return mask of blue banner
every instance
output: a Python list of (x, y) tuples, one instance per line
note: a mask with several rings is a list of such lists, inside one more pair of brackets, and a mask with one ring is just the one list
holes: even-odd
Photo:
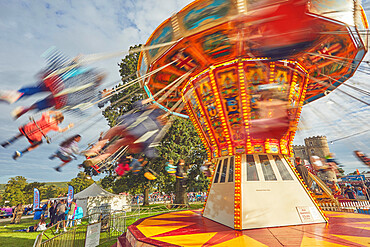
[(33, 210), (38, 209), (40, 209), (40, 193), (38, 189), (36, 188), (34, 188), (34, 195), (33, 206)]
[(70, 185), (68, 187), (67, 205), (69, 208), (73, 200), (74, 196), (74, 187)]
[(349, 176), (342, 177), (341, 180), (344, 181), (364, 181), (366, 180), (364, 175), (347, 175)]

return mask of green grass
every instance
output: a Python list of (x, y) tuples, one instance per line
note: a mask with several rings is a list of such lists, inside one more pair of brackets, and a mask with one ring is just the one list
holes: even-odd
[(0, 246), (19, 247), (27, 247), (32, 246), (34, 242), (36, 237), (39, 233), (40, 232), (29, 232), (31, 233), (23, 232), (15, 232), (12, 230), (24, 229), (29, 227), (30, 226), (34, 225), (40, 221), (38, 220), (33, 220), (33, 218), (28, 218), (30, 219), (22, 219), (20, 224), (10, 224), (10, 221), (4, 222), (0, 222)]
[(110, 247), (116, 243), (117, 241), (117, 239), (112, 239), (112, 240), (105, 242), (99, 245), (99, 247)]
[[(0, 246), (15, 247), (25, 247), (32, 246), (37, 236), (40, 232), (29, 232), (31, 233), (23, 232), (15, 232), (12, 230), (25, 229), (39, 222), (39, 220), (34, 220), (31, 218), (26, 219), (22, 219), (20, 224), (9, 224), (10, 220), (6, 222), (0, 222)], [(101, 242), (103, 243), (99, 246), (105, 247), (112, 246), (116, 241), (116, 237), (109, 240), (106, 239), (106, 233), (102, 231), (100, 243)], [(79, 234), (77, 235), (78, 241), (84, 241), (85, 235), (85, 231), (86, 227), (80, 227), (79, 230)], [(190, 204), (190, 208), (191, 210), (203, 208), (203, 203), (197, 203), (195, 204)], [(127, 226), (128, 226), (135, 222), (138, 219), (135, 217), (129, 217), (126, 221)], [(140, 219), (141, 218), (147, 217), (159, 214), (159, 212), (152, 212), (154, 213), (140, 215)], [(162, 205), (164, 204), (154, 204), (147, 207), (140, 207), (143, 208), (151, 208)], [(52, 236), (49, 230), (47, 234), (50, 238)], [(126, 215), (129, 216), (130, 212)], [(43, 238), (44, 241), (47, 238)], [(47, 219), (47, 224), (49, 221)]]

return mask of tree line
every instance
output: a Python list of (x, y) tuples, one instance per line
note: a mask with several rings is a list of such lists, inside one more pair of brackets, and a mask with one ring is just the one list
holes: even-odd
[[(5, 186), (5, 191), (0, 197), (0, 205), (10, 206), (14, 206), (20, 203), (25, 204), (33, 204), (33, 198), (34, 188), (37, 188), (40, 192), (40, 201), (45, 199), (62, 197), (67, 196), (68, 188), (58, 187), (55, 185), (47, 185), (46, 183), (34, 182), (28, 183), (26, 178), (22, 176), (17, 176), (10, 178)], [(75, 190), (75, 194), (83, 190), (95, 182), (87, 177), (86, 173), (80, 172), (76, 178), (71, 179), (67, 184), (73, 186)]]

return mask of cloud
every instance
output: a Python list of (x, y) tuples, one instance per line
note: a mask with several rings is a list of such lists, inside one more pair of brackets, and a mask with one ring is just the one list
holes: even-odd
[[(54, 45), (71, 57), (81, 54), (87, 54), (128, 51), (130, 46), (145, 43), (149, 36), (159, 24), (191, 1), (167, 1), (163, 0), (153, 1), (131, 1), (127, 0), (99, 1), (82, 0), (77, 2), (67, 1), (37, 1), (32, 3), (15, 1), (1, 1), (0, 6), (0, 54), (0, 75), (1, 89), (17, 89), (22, 86), (35, 83), (35, 75), (44, 65), (44, 60), (40, 56), (45, 50)], [(76, 176), (79, 171), (76, 166), (82, 159), (72, 162), (62, 169), (62, 173), (54, 172), (53, 167), (59, 164), (57, 160), (51, 161), (47, 158), (58, 148), (58, 144), (67, 136), (78, 133), (82, 135), (81, 147), (98, 137), (100, 130), (106, 130), (108, 126), (104, 118), (98, 116), (93, 120), (98, 123), (93, 128), (85, 129), (91, 125), (91, 121), (65, 134), (56, 136), (50, 145), (45, 144), (16, 161), (12, 160), (11, 156), (15, 150), (21, 150), (29, 144), (25, 139), (21, 139), (13, 145), (6, 149), (0, 149), (0, 168), (1, 172), (0, 183), (6, 183), (9, 178), (19, 175), (41, 181), (67, 181)], [(0, 104), (0, 140), (4, 140), (16, 134), (18, 126), (27, 123), (27, 118), (23, 117), (15, 122), (10, 118), (10, 113), (17, 105), (29, 105), (46, 95), (40, 95), (11, 106)], [(92, 65), (101, 68), (108, 72), (107, 82), (112, 82), (120, 79), (117, 65), (123, 57), (115, 57)], [(77, 123), (85, 119), (87, 117), (68, 117), (64, 125), (71, 121)], [(97, 107), (89, 113), (98, 111)]]

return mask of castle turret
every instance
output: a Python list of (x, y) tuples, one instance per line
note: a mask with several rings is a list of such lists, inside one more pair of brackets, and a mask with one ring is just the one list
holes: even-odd
[(322, 158), (325, 158), (325, 156), (329, 155), (330, 152), (326, 136), (313, 136), (315, 137), (311, 137), (304, 139), (306, 149), (308, 156), (312, 156), (314, 155), (318, 156)]
[(293, 145), (294, 158), (295, 157), (299, 157), (303, 159), (304, 160), (309, 160), (310, 156), (311, 156), (315, 155), (325, 159), (325, 156), (329, 155), (330, 152), (326, 136), (315, 136), (313, 137), (309, 137), (304, 139), (305, 145)]
[(307, 152), (306, 147), (305, 145), (293, 145), (294, 158), (295, 157), (299, 157), (304, 160), (309, 160), (309, 157)]

